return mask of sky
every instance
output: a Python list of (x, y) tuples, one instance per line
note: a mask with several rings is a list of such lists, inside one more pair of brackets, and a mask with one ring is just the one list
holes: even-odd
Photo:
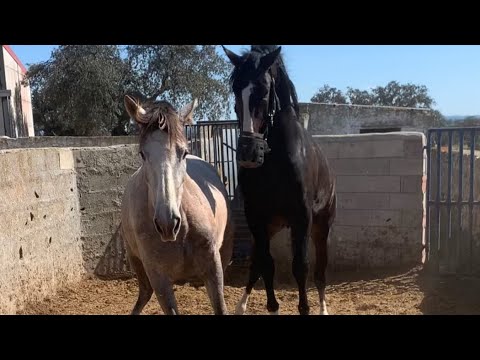
[[(372, 87), (383, 86), (391, 81), (424, 85), (429, 89), (429, 93), (436, 103), (435, 107), (445, 116), (464, 115), (480, 115), (480, 45), (282, 45), (282, 52), (289, 75), (295, 86), (300, 102), (308, 102), (318, 89), (326, 84), (344, 91), (349, 87), (366, 90)], [(28, 64), (48, 60), (55, 45), (10, 45), (17, 55), (28, 69)], [(242, 49), (247, 49), (250, 45), (226, 45), (227, 48), (237, 53)]]

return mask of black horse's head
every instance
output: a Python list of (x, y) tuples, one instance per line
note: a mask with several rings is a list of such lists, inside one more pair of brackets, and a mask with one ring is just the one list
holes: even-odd
[(281, 47), (267, 46), (252, 46), (251, 51), (242, 55), (238, 55), (224, 47), (227, 56), (235, 67), (231, 76), (231, 83), (235, 98), (235, 112), (240, 123), (241, 133), (238, 144), (237, 153), (237, 159), (241, 167), (252, 168), (262, 166), (264, 159), (264, 153), (269, 151), (266, 136), (274, 115), (280, 104), (277, 96), (275, 82), (277, 70), (276, 62), (280, 55)]

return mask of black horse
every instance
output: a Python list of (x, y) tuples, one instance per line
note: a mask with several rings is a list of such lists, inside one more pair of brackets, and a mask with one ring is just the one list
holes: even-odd
[(322, 314), (328, 314), (325, 299), (325, 272), (327, 264), (327, 239), (336, 211), (336, 198), (334, 178), (327, 161), (320, 148), (303, 127), (299, 120), (299, 110), (295, 88), (288, 76), (280, 52), (281, 48), (267, 45), (251, 46), (251, 51), (238, 55), (223, 47), (234, 68), (230, 79), (235, 98), (235, 111), (240, 122), (241, 132), (237, 149), (237, 160), (239, 164), (239, 183), (244, 200), (245, 216), (254, 241), (249, 277), (244, 294), (236, 309), (237, 315), (245, 312), (248, 298), (256, 281), (262, 276), (265, 284), (268, 311), (273, 314), (278, 313), (279, 306), (274, 293), (274, 262), (270, 252), (270, 238), (284, 227), (291, 227), (293, 259), (292, 270), (299, 288), (299, 314), (309, 314), (309, 308), (306, 290), (308, 270), (308, 243), (311, 235), (315, 245), (316, 259), (314, 278), (319, 294)]

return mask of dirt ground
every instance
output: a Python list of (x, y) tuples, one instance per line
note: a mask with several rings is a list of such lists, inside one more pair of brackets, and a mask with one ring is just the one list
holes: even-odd
[[(367, 272), (343, 272), (330, 274), (327, 290), (327, 303), (330, 314), (338, 315), (349, 314), (480, 314), (480, 279), (474, 278), (432, 277), (424, 274), (420, 268), (403, 270)], [(135, 279), (127, 280), (108, 280), (88, 279), (63, 289), (54, 296), (40, 303), (27, 305), (21, 314), (129, 314), (137, 298), (137, 284)], [(174, 287), (180, 314), (213, 314), (204, 286), (197, 289), (188, 285)], [(291, 285), (282, 285), (276, 284), (276, 293), (281, 315), (297, 315), (298, 297), (296, 287)], [(225, 298), (228, 310), (232, 313), (243, 292), (243, 281), (238, 276), (228, 275), (226, 279)], [(267, 314), (265, 293), (259, 280), (259, 285), (253, 292), (247, 307), (247, 314)], [(308, 293), (312, 314), (318, 314), (319, 306), (316, 288), (310, 283)], [(144, 310), (143, 314), (163, 314), (154, 295)]]

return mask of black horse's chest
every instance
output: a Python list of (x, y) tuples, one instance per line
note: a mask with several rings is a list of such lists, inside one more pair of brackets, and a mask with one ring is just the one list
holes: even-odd
[(266, 161), (263, 167), (256, 169), (242, 169), (239, 179), (244, 199), (247, 203), (256, 208), (259, 212), (286, 216), (288, 213), (296, 210), (293, 205), (298, 202), (299, 191), (301, 191), (300, 181), (298, 172), (293, 165), (288, 166), (284, 164), (279, 165), (275, 162), (270, 162)]

